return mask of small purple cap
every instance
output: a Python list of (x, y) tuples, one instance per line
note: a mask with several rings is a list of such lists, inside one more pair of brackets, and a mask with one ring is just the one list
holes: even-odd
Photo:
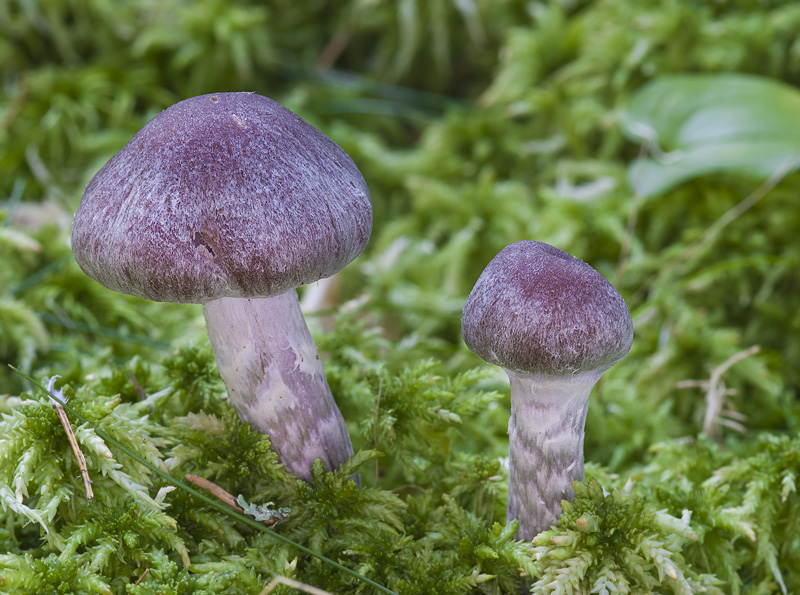
[(506, 247), (488, 264), (469, 296), (462, 314), (462, 331), (465, 342), (472, 351), (488, 362), (516, 372), (551, 377), (560, 377), (595, 370), (603, 372), (626, 356), (632, 344), (633, 328), (629, 311), (623, 299), (611, 284), (589, 265), (559, 249), (544, 243), (532, 241), (520, 241)]

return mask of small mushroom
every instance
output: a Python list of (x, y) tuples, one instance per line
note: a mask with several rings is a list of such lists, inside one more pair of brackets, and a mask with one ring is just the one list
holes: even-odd
[(328, 469), (336, 468), (354, 453), (346, 427), (329, 388), (317, 350), (301, 313), (295, 288), (335, 274), (360, 254), (370, 237), (373, 209), (367, 185), (349, 156), (329, 138), (271, 99), (250, 93), (221, 93), (184, 99), (156, 116), (94, 176), (85, 190), (73, 224), (72, 247), (77, 262), (88, 275), (110, 289), (157, 301), (202, 303), (215, 356), (232, 403), (242, 419), (270, 437), (273, 446), (287, 469), (310, 481), (312, 462), (319, 457)]
[(486, 361), (504, 368), (510, 380), (511, 397), (508, 520), (519, 519), (518, 537), (528, 540), (558, 521), (561, 500), (575, 497), (570, 482), (584, 479), (583, 454), (584, 428), (590, 392), (603, 373), (628, 354), (634, 333), (631, 318), (624, 301), (611, 284), (590, 266), (558, 248), (536, 241), (521, 241), (505, 247), (487, 266), (468, 297), (462, 316), (462, 333), (467, 346)]

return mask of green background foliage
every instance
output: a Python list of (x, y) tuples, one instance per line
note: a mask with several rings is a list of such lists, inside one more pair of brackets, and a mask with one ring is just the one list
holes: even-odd
[[(794, 159), (800, 65), (800, 4), (784, 1), (350, 0), (342, 1), (0, 0), (0, 359), (42, 379), (57, 374), (75, 409), (144, 459), (178, 477), (200, 474), (250, 502), (292, 508), (276, 530), (401, 594), (472, 593), (674, 592), (773, 593), (800, 591), (800, 513), (798, 509), (800, 357), (800, 176), (749, 143), (753, 131)], [(327, 474), (317, 468), (313, 488), (289, 476), (277, 463), (266, 438), (243, 426), (226, 402), (198, 306), (152, 303), (110, 292), (85, 276), (72, 259), (68, 233), (83, 188), (100, 166), (157, 112), (184, 98), (205, 93), (244, 90), (273, 97), (325, 132), (351, 155), (368, 181), (375, 208), (374, 234), (365, 253), (336, 277), (330, 308), (308, 317), (357, 452), (348, 470)], [(0, 593), (259, 593), (273, 575), (295, 578), (335, 593), (372, 593), (371, 588), (243, 525), (168, 485), (125, 454), (111, 451), (89, 425), (75, 425), (98, 498), (88, 504), (71, 450), (49, 402), (3, 365), (0, 376)], [(469, 352), (460, 339), (460, 309), (483, 267), (503, 246), (523, 238), (549, 242), (590, 263), (616, 286), (631, 308), (636, 334), (631, 355), (607, 373), (593, 393), (585, 435), (588, 476), (560, 525), (530, 543), (516, 542), (505, 518), (508, 391), (504, 376)], [(726, 141), (689, 175), (675, 170), (678, 153), (707, 148), (691, 117), (713, 122)], [(738, 93), (743, 74), (780, 93)], [(659, 111), (666, 93), (679, 116)], [(358, 469), (364, 487), (357, 491), (347, 478)], [(644, 137), (633, 123), (647, 123), (656, 134)], [(739, 143), (735, 161), (723, 150)]]

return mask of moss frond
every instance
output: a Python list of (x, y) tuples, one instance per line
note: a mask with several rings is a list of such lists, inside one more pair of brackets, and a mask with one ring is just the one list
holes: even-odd
[(562, 501), (562, 514), (557, 527), (539, 534), (533, 541), (537, 578), (531, 592), (538, 594), (586, 593), (606, 589), (612, 578), (628, 592), (668, 592), (685, 595), (698, 592), (721, 593), (720, 582), (713, 577), (699, 574), (686, 564), (683, 555), (684, 546), (698, 538), (686, 519), (671, 517), (664, 512), (655, 510), (641, 495), (636, 495), (630, 486), (618, 488), (607, 494), (596, 480), (590, 479), (587, 483), (573, 482), (576, 497), (572, 502)]

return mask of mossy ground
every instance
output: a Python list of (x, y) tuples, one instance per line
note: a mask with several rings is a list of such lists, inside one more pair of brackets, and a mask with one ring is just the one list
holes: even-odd
[[(661, 75), (680, 73), (751, 73), (798, 85), (800, 6), (793, 2), (577, 1), (232, 2), (0, 0), (0, 359), (42, 380), (54, 375), (74, 409), (137, 455), (176, 478), (199, 474), (252, 503), (292, 509), (273, 530), (399, 593), (593, 593), (787, 593), (800, 591), (800, 517), (796, 487), (800, 466), (800, 375), (799, 176), (791, 173), (719, 230), (714, 226), (765, 182), (736, 171), (700, 176), (655, 197), (638, 200), (627, 175), (642, 146), (625, 139), (619, 116), (638, 89)], [(371, 188), (375, 211), (374, 234), (366, 253), (338, 276), (331, 308), (309, 318), (357, 452), (348, 469), (328, 475), (318, 468), (313, 488), (287, 475), (273, 457), (268, 439), (243, 426), (226, 402), (198, 307), (153, 303), (111, 293), (87, 278), (73, 262), (68, 244), (71, 217), (92, 174), (158, 111), (187, 96), (242, 89), (276, 98), (330, 136), (354, 158)], [(375, 589), (198, 501), (101, 439), (92, 427), (73, 420), (97, 497), (87, 503), (77, 464), (50, 402), (4, 365), (0, 380), (0, 593), (260, 593), (272, 576), (284, 575), (335, 593), (373, 593)], [(502, 375), (471, 354), (460, 339), (460, 310), (482, 268), (503, 246), (523, 238), (549, 242), (589, 262), (616, 286), (632, 310), (636, 334), (633, 350), (595, 389), (587, 423), (586, 454), (588, 477), (558, 527), (529, 543), (516, 542), (505, 519), (508, 392)], [(704, 424), (709, 398), (723, 399), (722, 416)], [(347, 481), (356, 469), (362, 477), (361, 490)], [(720, 376), (713, 372), (742, 353)]]

